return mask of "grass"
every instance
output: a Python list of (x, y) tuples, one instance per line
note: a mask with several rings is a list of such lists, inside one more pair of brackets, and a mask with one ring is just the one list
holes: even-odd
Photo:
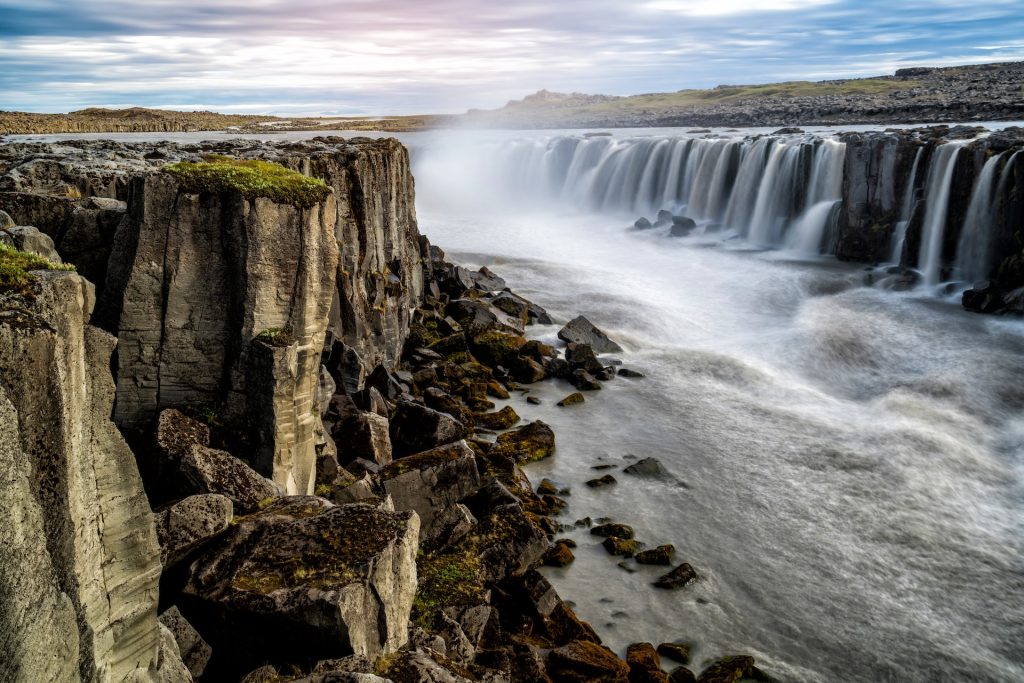
[(261, 196), (276, 203), (308, 208), (325, 200), (331, 191), (323, 180), (308, 177), (275, 163), (258, 160), (242, 160), (216, 155), (208, 155), (200, 162), (180, 162), (167, 166), (162, 170), (175, 176), (186, 193), (195, 194), (220, 194), (234, 191), (251, 200)]
[(256, 339), (274, 347), (286, 347), (294, 343), (294, 338), (292, 332), (288, 327), (283, 328), (269, 328), (259, 333), (256, 337)]
[(69, 264), (56, 264), (34, 254), (19, 251), (4, 243), (0, 243), (0, 293), (17, 293), (26, 296), (32, 296), (31, 284), (35, 278), (30, 271), (39, 270), (54, 270), (71, 271), (75, 270), (74, 266)]

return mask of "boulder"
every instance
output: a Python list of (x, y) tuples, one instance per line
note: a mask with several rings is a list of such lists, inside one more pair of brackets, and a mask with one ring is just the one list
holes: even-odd
[(474, 453), (465, 441), (459, 441), (397, 460), (383, 468), (377, 476), (385, 493), (391, 494), (396, 510), (415, 510), (420, 518), (420, 537), (423, 541), (436, 539), (444, 530), (435, 528), (435, 520), (443, 510), (477, 491), (481, 484)]
[(475, 424), (479, 427), (494, 430), (502, 430), (510, 428), (520, 421), (520, 417), (511, 406), (506, 406), (499, 411), (491, 413), (475, 414), (474, 417)]
[(644, 478), (664, 479), (670, 476), (668, 472), (657, 458), (649, 457), (637, 461), (625, 467), (622, 471), (626, 474)]
[(630, 558), (632, 557), (643, 549), (645, 545), (635, 540), (618, 538), (611, 536), (604, 539), (602, 545), (610, 555)]
[(606, 334), (581, 315), (565, 325), (558, 333), (558, 338), (568, 343), (573, 342), (587, 344), (597, 353), (623, 353), (622, 347), (608, 338)]
[(754, 657), (739, 655), (724, 657), (717, 660), (703, 671), (697, 679), (698, 683), (735, 683), (751, 673), (755, 663)]
[(194, 550), (223, 530), (230, 524), (233, 518), (233, 505), (231, 499), (221, 494), (201, 494), (188, 497), (155, 514), (156, 530), (161, 549), (161, 564), (166, 568), (179, 562)]
[(497, 329), (488, 329), (474, 336), (470, 343), (470, 348), (474, 356), (483, 363), (491, 367), (503, 366), (510, 367), (515, 363), (519, 356), (519, 351), (528, 341), (521, 335)]
[(379, 668), (381, 674), (391, 680), (406, 683), (472, 683), (472, 679), (455, 672), (463, 669), (447, 659), (444, 655), (428, 649), (417, 648), (400, 652), (384, 661)]
[(620, 376), (630, 378), (643, 378), (646, 376), (644, 374), (634, 370), (626, 368), (621, 368), (616, 372)]
[(657, 565), (670, 565), (675, 549), (673, 545), (669, 544), (663, 544), (651, 549), (641, 551), (636, 554), (635, 558), (638, 564)]
[(602, 371), (604, 368), (603, 364), (599, 361), (593, 349), (589, 344), (570, 342), (567, 346), (565, 353), (565, 359), (573, 370), (582, 369), (592, 373)]
[(150, 491), (151, 498), (162, 499), (186, 494), (180, 474), (181, 463), (194, 445), (210, 446), (210, 427), (176, 409), (170, 408), (160, 412), (156, 424), (151, 458), (140, 458), (140, 469)]
[(0, 233), (0, 243), (5, 243), (20, 251), (35, 254), (53, 263), (61, 264), (62, 260), (51, 237), (34, 227), (20, 226), (7, 229)]
[(392, 445), (390, 435), (390, 424), (388, 419), (374, 412), (357, 411), (349, 414), (331, 429), (331, 437), (337, 446), (339, 455), (344, 462), (361, 458), (382, 466), (392, 462)]
[(435, 517), (428, 534), (424, 539), (423, 544), (431, 551), (440, 552), (456, 545), (477, 526), (477, 520), (465, 505), (457, 503), (441, 510)]
[(238, 510), (245, 512), (256, 510), (261, 503), (282, 494), (274, 483), (261, 476), (239, 459), (227, 452), (199, 445), (193, 445), (181, 461), (180, 472), (182, 479), (192, 492), (206, 494), (222, 494), (231, 500)]
[(644, 230), (649, 229), (654, 227), (650, 220), (645, 217), (641, 217), (634, 222), (634, 228), (640, 230)]
[(587, 641), (577, 641), (551, 651), (548, 656), (546, 666), (547, 673), (553, 680), (565, 683), (628, 683), (630, 667), (606, 647)]
[(680, 666), (673, 669), (669, 676), (669, 683), (696, 683), (697, 679), (695, 674), (689, 669), (683, 666)]
[(534, 520), (529, 517), (518, 503), (496, 506), (489, 516), (480, 519), (480, 525), (467, 540), (481, 564), (481, 578), (486, 581), (499, 581), (511, 576), (518, 576), (537, 565), (548, 548), (547, 536)]
[(198, 619), (216, 652), (222, 652), (243, 671), (259, 662), (315, 660), (358, 654), (372, 659), (395, 651), (407, 641), (410, 610), (416, 589), (416, 557), (420, 521), (414, 512), (392, 512), (365, 504), (338, 506), (317, 497), (293, 496), (274, 501), (258, 512), (237, 521), (193, 563), (181, 597), (194, 624)]
[(395, 457), (400, 457), (429, 450), (442, 445), (458, 441), (466, 435), (466, 428), (453, 416), (404, 399), (398, 403), (390, 424), (391, 441)]
[(630, 668), (629, 677), (630, 683), (669, 683), (669, 675), (662, 671), (660, 657), (651, 643), (634, 643), (627, 647), (626, 661)]
[(584, 403), (585, 399), (582, 393), (578, 392), (574, 392), (561, 400), (556, 404), (560, 407), (566, 407), (579, 404)]
[(657, 651), (659, 655), (673, 660), (681, 664), (688, 664), (690, 660), (690, 656), (692, 648), (692, 643), (680, 641), (662, 643), (657, 646)]
[(8, 230), (12, 228), (16, 227), (16, 223), (11, 217), (11, 216), (4, 211), (0, 210), (0, 230)]
[(185, 665), (193, 678), (198, 679), (202, 674), (212, 654), (212, 649), (209, 645), (184, 617), (175, 605), (159, 615), (159, 621), (172, 635), (177, 645), (181, 660)]
[(571, 548), (568, 544), (562, 543), (554, 543), (545, 553), (543, 557), (543, 562), (545, 566), (559, 567), (563, 567), (573, 562), (575, 558)]
[(672, 225), (669, 234), (672, 237), (682, 237), (691, 233), (697, 226), (695, 221), (689, 217), (681, 216), (676, 216), (672, 218)]
[(601, 488), (618, 483), (614, 476), (608, 474), (601, 477), (589, 480), (585, 482), (588, 487), (593, 488)]
[(539, 420), (500, 435), (488, 455), (490, 457), (499, 456), (507, 458), (519, 463), (532, 462), (551, 456), (555, 451), (555, 436), (553, 430), (545, 423)]
[(155, 680), (168, 683), (192, 683), (193, 677), (181, 658), (177, 642), (169, 629), (163, 624), (158, 622), (157, 627), (158, 631), (158, 650), (154, 676)]
[(671, 571), (658, 578), (653, 585), (660, 588), (669, 589), (676, 589), (684, 587), (697, 579), (697, 575), (692, 566), (687, 563), (682, 563)]
[(575, 369), (568, 380), (578, 389), (588, 391), (600, 390), (602, 388), (600, 383), (595, 377), (585, 370), (581, 369)]
[(632, 539), (634, 536), (634, 530), (629, 525), (608, 522), (592, 527), (590, 533), (593, 535), (604, 537), (616, 537), (624, 539)]

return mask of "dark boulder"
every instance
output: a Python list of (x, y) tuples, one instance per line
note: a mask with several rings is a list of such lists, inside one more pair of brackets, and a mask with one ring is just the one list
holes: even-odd
[(573, 562), (575, 558), (571, 548), (566, 543), (554, 543), (545, 553), (543, 557), (543, 562), (546, 566), (559, 567), (563, 567)]
[(573, 370), (582, 369), (591, 372), (599, 372), (603, 370), (604, 366), (598, 359), (592, 348), (589, 344), (571, 342), (567, 346), (565, 353), (565, 359)]
[(668, 683), (669, 679), (668, 674), (662, 671), (660, 658), (653, 645), (647, 642), (630, 644), (627, 648), (626, 661), (630, 668), (629, 677), (630, 683)]
[(390, 434), (394, 457), (400, 457), (429, 450), (442, 445), (458, 441), (466, 435), (466, 428), (453, 416), (404, 399), (398, 403), (390, 423)]
[(681, 237), (689, 235), (697, 226), (696, 222), (692, 219), (684, 216), (674, 216), (672, 222), (669, 234), (672, 237)]
[(645, 545), (635, 540), (627, 539), (623, 539), (611, 536), (604, 539), (602, 545), (607, 552), (615, 556), (619, 556), (631, 558), (643, 549)]
[(193, 445), (181, 462), (180, 474), (185, 487), (195, 494), (222, 494), (231, 500), (238, 511), (247, 512), (257, 509), (260, 504), (281, 494), (280, 490), (274, 483), (258, 474), (241, 460), (226, 452), (199, 445)]
[(687, 563), (682, 563), (671, 571), (658, 578), (653, 584), (657, 587), (667, 589), (676, 589), (684, 587), (697, 579), (697, 574), (693, 568)]
[(154, 514), (154, 519), (161, 552), (161, 563), (165, 568), (178, 563), (190, 553), (228, 527), (233, 518), (233, 503), (228, 497), (218, 494), (202, 494), (188, 497)]
[(568, 343), (573, 342), (587, 344), (597, 353), (620, 353), (624, 350), (616, 343), (608, 338), (606, 334), (581, 315), (565, 325), (558, 333), (558, 338)]
[(585, 402), (585, 399), (582, 393), (578, 392), (574, 392), (561, 400), (557, 404), (558, 406), (563, 407), (571, 406)]
[(634, 536), (634, 530), (629, 525), (608, 522), (592, 527), (590, 533), (593, 535), (605, 537), (616, 537), (624, 539), (632, 539)]
[(643, 230), (650, 229), (654, 227), (650, 220), (645, 217), (641, 217), (634, 222), (634, 228), (639, 230)]
[(663, 544), (651, 549), (641, 551), (636, 554), (635, 558), (638, 564), (657, 565), (670, 565), (675, 549), (673, 545), (669, 544)]
[(552, 680), (564, 683), (628, 683), (629, 666), (606, 647), (587, 641), (577, 641), (551, 651), (547, 659), (546, 671)]
[(570, 383), (578, 389), (585, 391), (590, 391), (599, 390), (602, 388), (600, 383), (595, 377), (585, 370), (578, 369), (573, 371), (569, 379)]
[(475, 424), (479, 427), (495, 430), (502, 430), (510, 428), (520, 421), (520, 417), (511, 406), (506, 406), (499, 411), (491, 413), (475, 414), (474, 417)]
[(649, 457), (640, 460), (627, 466), (623, 469), (623, 473), (639, 477), (648, 478), (664, 479), (669, 476), (668, 472), (657, 458)]
[(659, 644), (657, 648), (658, 654), (673, 660), (681, 664), (688, 664), (690, 660), (690, 656), (692, 648), (692, 644), (688, 642), (676, 641), (674, 642), (668, 642)]
[(608, 474), (601, 477), (589, 480), (585, 482), (588, 487), (593, 488), (601, 488), (616, 484), (617, 480), (612, 475)]
[(702, 672), (697, 679), (698, 683), (734, 683), (751, 674), (754, 667), (755, 661), (753, 657), (741, 655), (720, 658)]

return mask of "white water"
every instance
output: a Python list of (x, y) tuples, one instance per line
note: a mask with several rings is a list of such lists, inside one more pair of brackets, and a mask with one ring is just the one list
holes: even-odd
[(901, 207), (901, 215), (894, 231), (890, 260), (896, 264), (900, 264), (902, 260), (907, 231), (913, 216), (916, 194), (916, 181), (920, 162), (924, 148), (920, 147), (916, 152), (910, 175), (907, 183)]
[[(622, 571), (586, 531), (569, 533), (579, 544), (576, 563), (563, 570), (545, 570), (560, 591), (620, 652), (629, 642), (686, 639), (695, 642), (695, 664), (723, 654), (748, 652), (782, 681), (1007, 681), (1024, 679), (1024, 486), (1024, 324), (963, 313), (958, 307), (857, 286), (860, 268), (826, 260), (792, 262), (780, 252), (737, 252), (705, 239), (673, 240), (656, 231), (628, 231), (621, 210), (631, 201), (608, 182), (597, 194), (580, 193), (583, 173), (553, 174), (580, 180), (530, 194), (531, 177), (516, 178), (512, 192), (466, 160), (476, 153), (494, 163), (492, 142), (469, 140), (462, 153), (453, 153), (454, 139), (418, 150), (415, 163), (421, 229), (456, 260), (493, 267), (518, 291), (544, 305), (561, 321), (582, 312), (626, 346), (625, 364), (649, 374), (645, 380), (615, 379), (577, 408), (559, 409), (552, 404), (572, 389), (562, 382), (532, 389), (545, 403), (530, 407), (520, 395), (510, 401), (525, 419), (543, 419), (554, 426), (559, 444), (555, 458), (530, 467), (534, 482), (545, 476), (572, 488), (566, 519), (606, 516), (631, 524), (648, 545), (671, 542), (702, 577), (695, 585), (670, 593), (650, 587), (658, 568)], [(695, 182), (720, 197), (730, 193), (714, 176), (728, 147), (707, 145), (699, 160), (661, 175), (628, 156), (629, 147), (616, 139), (592, 145), (605, 173), (635, 190), (657, 186), (665, 192), (643, 195), (643, 203), (693, 200), (675, 189)], [(618, 485), (594, 492), (583, 485), (595, 463), (625, 463), (625, 454), (658, 457), (684, 484), (638, 480), (617, 472)], [(750, 196), (740, 197), (737, 179), (728, 201), (704, 203), (703, 222), (716, 211), (756, 212)], [(755, 153), (775, 154), (782, 146), (753, 144), (735, 172)], [(796, 214), (816, 222), (824, 213), (823, 200)], [(680, 146), (664, 145), (663, 158), (681, 160)], [(629, 170), (607, 166), (615, 148)], [(542, 136), (520, 148), (548, 149)], [(555, 343), (555, 326), (534, 331)], [(614, 196), (614, 209), (598, 198)]]
[(968, 283), (985, 278), (988, 274), (990, 257), (989, 250), (994, 208), (993, 197), (995, 175), (1001, 155), (994, 155), (986, 161), (975, 183), (958, 243), (957, 256), (955, 267), (959, 277)]
[(918, 263), (918, 267), (922, 274), (926, 285), (937, 285), (941, 280), (942, 250), (946, 224), (951, 182), (962, 143), (953, 142), (938, 146), (935, 152), (935, 159), (931, 162), (927, 183), (926, 205)]

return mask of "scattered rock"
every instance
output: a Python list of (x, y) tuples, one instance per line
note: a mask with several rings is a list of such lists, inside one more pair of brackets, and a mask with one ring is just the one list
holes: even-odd
[(602, 388), (600, 382), (592, 375), (585, 370), (581, 369), (576, 369), (568, 380), (578, 389), (588, 391), (600, 390)]
[(558, 338), (568, 343), (571, 342), (587, 344), (597, 353), (623, 353), (622, 347), (608, 338), (606, 334), (582, 316), (578, 316), (563, 327), (558, 333)]
[(654, 565), (670, 565), (672, 557), (675, 551), (674, 545), (668, 544), (664, 544), (651, 549), (645, 550), (636, 554), (635, 559), (639, 564)]
[(616, 484), (617, 480), (612, 475), (608, 474), (598, 478), (589, 480), (585, 482), (588, 487), (593, 488), (600, 488)]
[(630, 683), (668, 683), (669, 679), (668, 675), (662, 671), (660, 658), (653, 645), (647, 642), (630, 644), (627, 648), (626, 661), (630, 668), (629, 679)]
[(643, 544), (635, 540), (612, 537), (606, 537), (602, 544), (606, 551), (613, 555), (631, 558), (643, 549)]
[(630, 526), (623, 524), (609, 522), (592, 527), (590, 533), (593, 535), (605, 537), (616, 537), (624, 539), (630, 539), (634, 538), (634, 530)]
[(720, 658), (702, 672), (697, 679), (698, 683), (734, 683), (750, 674), (754, 667), (755, 661), (753, 657), (743, 655)]
[(533, 405), (539, 405), (542, 403), (541, 399), (532, 396), (528, 396), (526, 399), (526, 403)]
[(575, 392), (560, 400), (557, 404), (558, 406), (563, 407), (571, 406), (585, 402), (585, 398), (581, 392)]
[(681, 216), (674, 216), (672, 222), (669, 234), (672, 237), (681, 237), (689, 235), (697, 226), (696, 222), (692, 218)]
[(687, 563), (682, 563), (674, 569), (657, 579), (653, 585), (660, 588), (669, 589), (676, 589), (684, 587), (698, 578), (694, 569)]
[(573, 562), (575, 558), (571, 548), (567, 544), (561, 543), (554, 543), (545, 553), (543, 557), (543, 564), (547, 566), (558, 567), (563, 567)]
[(650, 229), (654, 227), (649, 219), (642, 217), (634, 222), (634, 227), (639, 230), (643, 230)]
[(628, 683), (629, 666), (615, 655), (611, 650), (595, 643), (583, 641), (577, 641), (551, 651), (547, 659), (547, 674), (555, 681), (562, 683), (591, 683), (596, 682), (619, 683)]
[(553, 430), (545, 423), (539, 420), (500, 435), (489, 453), (489, 457), (500, 456), (505, 457), (519, 463), (533, 462), (553, 455), (555, 451), (555, 436)]
[(626, 368), (619, 368), (617, 372), (619, 376), (630, 378), (642, 378), (647, 377), (643, 373)]
[(690, 656), (692, 648), (692, 644), (687, 642), (679, 641), (660, 643), (657, 648), (658, 654), (673, 660), (681, 664), (688, 664), (690, 660)]
[(657, 458), (652, 457), (648, 457), (635, 462), (625, 467), (622, 472), (630, 475), (647, 478), (652, 478), (663, 479), (669, 476), (668, 472)]

